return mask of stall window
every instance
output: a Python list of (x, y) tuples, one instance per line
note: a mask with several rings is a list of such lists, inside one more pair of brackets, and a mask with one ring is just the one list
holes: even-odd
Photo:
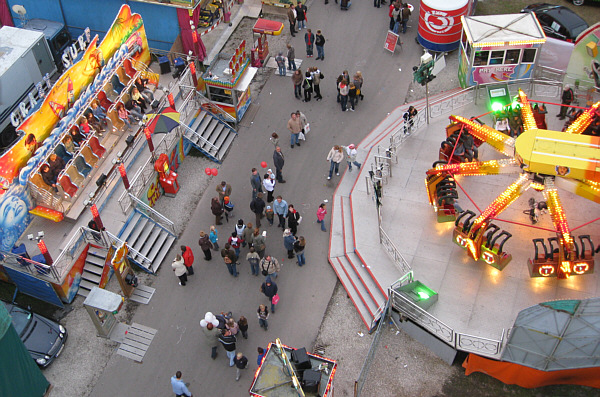
[(489, 63), (491, 65), (495, 65), (502, 64), (504, 60), (504, 57), (505, 51), (503, 50), (499, 51), (492, 51)]
[(225, 90), (221, 88), (209, 86), (210, 96), (211, 100), (214, 101), (227, 104), (233, 104), (233, 99), (231, 94), (231, 90)]
[(504, 64), (518, 64), (520, 55), (520, 49), (514, 49), (512, 50), (507, 50), (506, 52), (506, 56), (504, 62)]
[(466, 48), (465, 52), (467, 60), (470, 61), (471, 54), (472, 50), (472, 47), (470, 43), (466, 43)]
[(524, 49), (521, 61), (521, 63), (533, 63), (535, 60), (537, 49), (533, 48), (528, 48), (530, 49)]
[(477, 51), (476, 50), (474, 59), (473, 66), (483, 66), (487, 65), (487, 63), (489, 55), (489, 51)]

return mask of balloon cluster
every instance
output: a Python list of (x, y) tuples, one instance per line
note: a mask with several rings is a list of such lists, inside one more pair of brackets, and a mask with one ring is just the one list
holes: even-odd
[(207, 167), (205, 170), (206, 175), (211, 176), (217, 176), (218, 174), (218, 170), (215, 168), (210, 169), (212, 168)]
[(210, 312), (205, 313), (205, 318), (200, 321), (200, 326), (204, 328), (205, 327), (210, 323), (215, 327), (219, 326), (219, 322), (214, 314)]

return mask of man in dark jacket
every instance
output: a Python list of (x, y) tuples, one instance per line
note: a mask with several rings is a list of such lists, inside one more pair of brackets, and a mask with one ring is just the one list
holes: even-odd
[(561, 120), (565, 119), (568, 110), (570, 105), (574, 99), (574, 93), (570, 86), (567, 84), (564, 88), (561, 100), (561, 102), (563, 106), (561, 106), (560, 112), (557, 116)]
[(252, 188), (252, 199), (254, 200), (259, 192), (262, 192), (262, 181), (260, 176), (256, 168), (252, 168), (252, 172), (250, 181)]
[(291, 5), (287, 13), (288, 18), (290, 25), (290, 32), (293, 38), (294, 37), (297, 32), (295, 29), (296, 19), (295, 6)]
[(266, 204), (263, 199), (263, 193), (259, 192), (255, 198), (251, 201), (250, 206), (251, 211), (254, 213), (256, 217), (255, 222), (256, 227), (261, 227), (261, 220), (263, 216), (263, 212), (265, 208)]
[(221, 219), (222, 217), (223, 211), (224, 213), (223, 207), (218, 197), (214, 197), (211, 202), (211, 211), (215, 217), (215, 224), (218, 225), (222, 225)]
[(49, 163), (50, 170), (54, 179), (56, 180), (57, 179), (59, 175), (65, 167), (65, 161), (60, 157), (53, 153), (53, 154), (50, 155), (48, 163)]
[(325, 39), (323, 35), (322, 34), (321, 30), (317, 30), (317, 33), (315, 37), (315, 45), (317, 49), (317, 55), (318, 55), (316, 59), (319, 60), (319, 59), (324, 60), (324, 49)]
[(234, 360), (236, 356), (236, 337), (232, 334), (230, 330), (224, 329), (222, 333), (219, 337), (220, 342), (226, 351), (227, 356), (229, 359), (229, 366), (232, 367), (234, 366)]
[(278, 292), (278, 288), (276, 284), (272, 281), (270, 276), (267, 276), (265, 282), (262, 284), (260, 289), (263, 294), (268, 297), (271, 303), (271, 312), (275, 314), (275, 305), (273, 302), (273, 298), (277, 293)]
[(277, 146), (274, 152), (273, 156), (274, 164), (276, 168), (276, 180), (280, 183), (286, 183), (282, 176), (282, 169), (284, 165), (284, 156), (279, 146)]

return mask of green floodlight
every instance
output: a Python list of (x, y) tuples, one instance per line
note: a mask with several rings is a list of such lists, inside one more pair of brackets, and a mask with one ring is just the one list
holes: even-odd
[(498, 112), (502, 111), (502, 110), (504, 106), (502, 103), (498, 102), (493, 102), (492, 105), (492, 111), (494, 112)]
[(399, 293), (411, 301), (424, 310), (426, 310), (434, 304), (438, 299), (438, 293), (433, 290), (417, 280), (405, 285), (394, 290)]
[(421, 299), (429, 299), (430, 295), (425, 292), (421, 291), (417, 291), (417, 293)]

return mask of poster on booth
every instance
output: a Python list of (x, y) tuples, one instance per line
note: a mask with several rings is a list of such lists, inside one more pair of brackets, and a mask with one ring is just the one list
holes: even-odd
[(31, 221), (31, 216), (28, 211), (32, 209), (34, 204), (29, 194), (27, 184), (28, 178), (40, 165), (67, 132), (67, 127), (73, 123), (84, 108), (109, 79), (113, 71), (128, 54), (136, 60), (148, 64), (150, 60), (150, 53), (142, 19), (139, 14), (132, 14), (129, 5), (123, 5), (103, 40), (99, 42), (98, 35), (92, 39), (80, 60), (67, 69), (50, 90), (37, 110), (29, 115), (16, 130), (22, 132), (22, 138), (0, 157), (0, 184), (2, 188), (0, 198), (0, 249), (9, 251)]
[(586, 30), (579, 35), (575, 42), (575, 46), (571, 55), (566, 72), (566, 83), (570, 83), (575, 85), (589, 87), (600, 87), (600, 23), (597, 23)]

